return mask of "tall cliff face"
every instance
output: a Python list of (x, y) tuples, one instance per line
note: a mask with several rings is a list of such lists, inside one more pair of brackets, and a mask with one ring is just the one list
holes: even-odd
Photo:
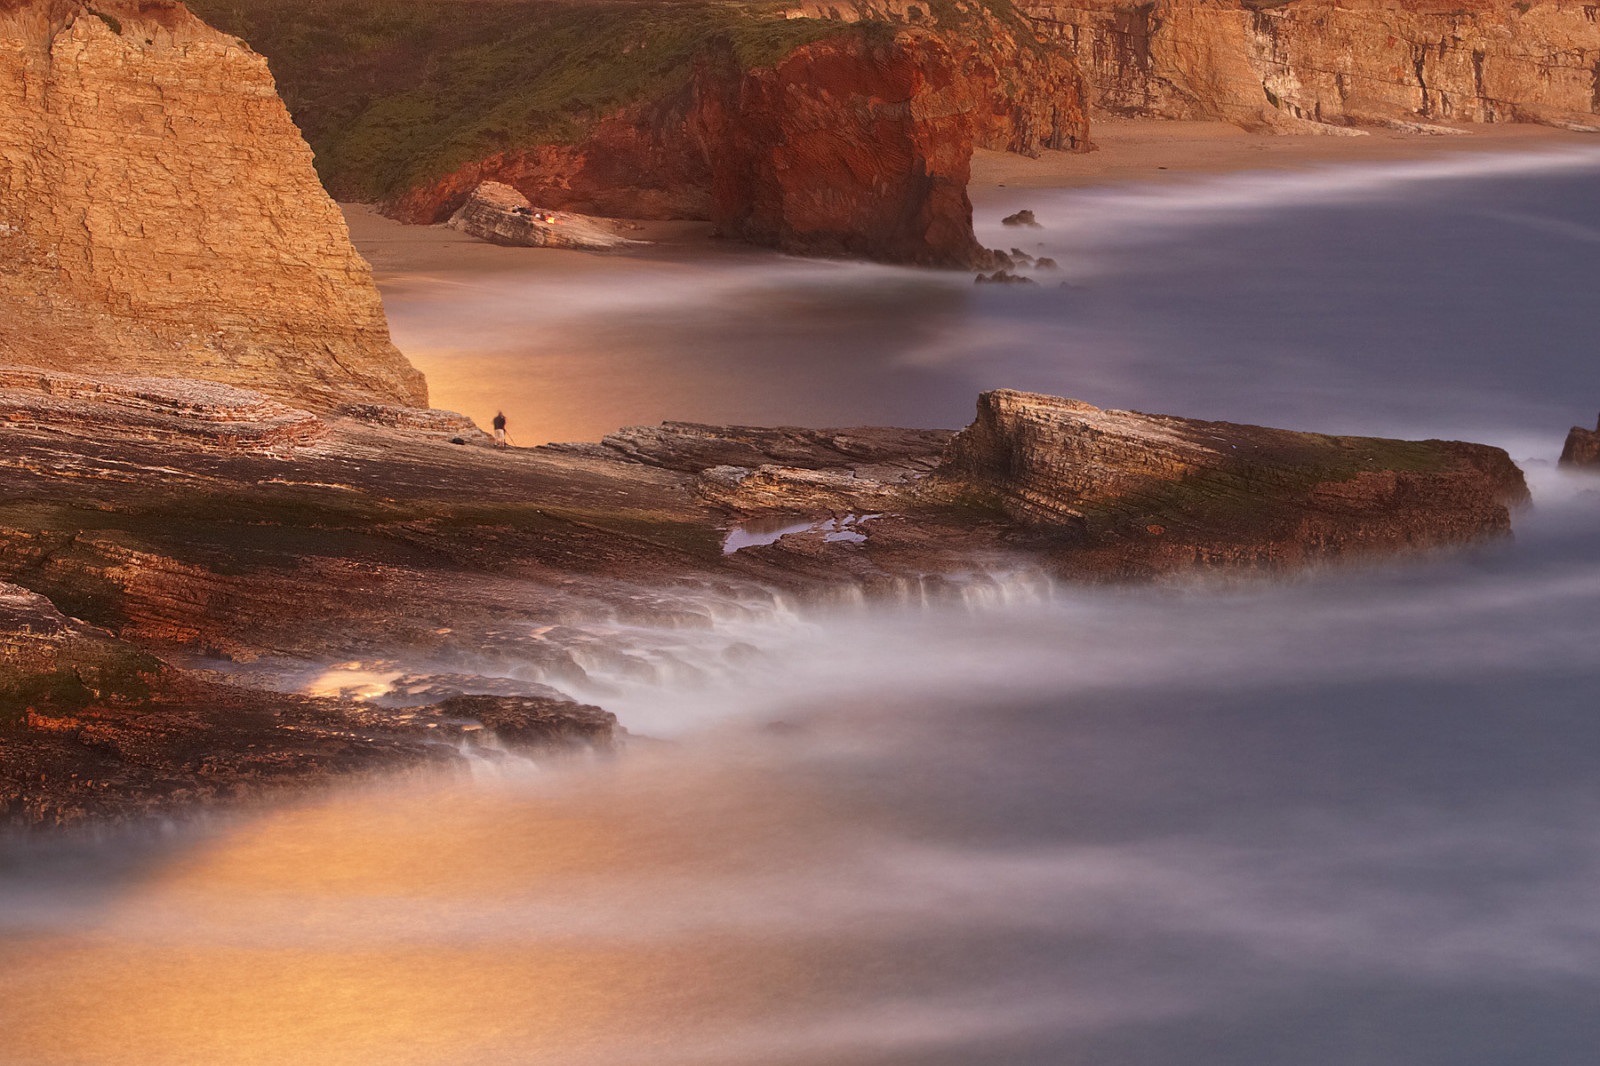
[(240, 383), (303, 403), (326, 406), (363, 399), (426, 405), (426, 384), (392, 344), (369, 268), (352, 247), (341, 214), (317, 181), (310, 153), (277, 94), (264, 60), (245, 45), (207, 26), (172, 0), (110, 0), (93, 8), (68, 0), (2, 0), (0, 12), (0, 362)]
[(1019, 9), (1046, 34), (1076, 52), (1095, 106), (1112, 113), (1153, 117), (1222, 119), (1252, 128), (1291, 132), (1334, 132), (1353, 125), (1390, 125), (1422, 121), (1479, 122), (1528, 121), (1582, 129), (1600, 129), (1600, 30), (1595, 5), (1557, 0), (1528, 3), (1482, 0), (1464, 6), (1437, 0), (1294, 0), (1283, 4), (1212, 0), (1156, 0), (1138, 5), (1108, 0), (1020, 0)]
[(973, 236), (967, 187), (973, 145), (979, 143), (1037, 156), (1042, 148), (1071, 148), (1087, 142), (1077, 71), (1062, 57), (1035, 54), (1002, 31), (973, 35), (904, 29), (879, 42), (866, 35), (842, 36), (804, 47), (770, 68), (745, 72), (736, 89), (702, 108), (696, 120), (712, 169), (712, 218), (726, 235), (803, 254), (848, 255), (931, 265), (982, 264), (985, 254)]
[(486, 179), (511, 185), (539, 207), (612, 217), (713, 219), (726, 234), (794, 251), (965, 266), (982, 253), (972, 236), (965, 187), (972, 145), (1025, 152), (1088, 146), (1081, 80), (1069, 54), (1043, 45), (1030, 25), (999, 0), (952, 6), (948, 19), (908, 3), (791, 8), (705, 3), (558, 0), (510, 5), (439, 0), (330, 0), (307, 6), (280, 0), (195, 0), (267, 54), (317, 152), (324, 180), (343, 197), (378, 200), (390, 216), (415, 224), (443, 221)]

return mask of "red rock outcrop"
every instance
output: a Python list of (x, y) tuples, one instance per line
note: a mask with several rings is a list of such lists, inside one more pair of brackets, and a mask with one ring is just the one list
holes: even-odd
[(389, 341), (384, 313), (367, 265), (351, 246), (342, 216), (318, 183), (309, 151), (279, 98), (264, 60), (241, 42), (209, 28), (173, 0), (108, 0), (94, 7), (71, 0), (8, 0), (0, 5), (0, 361), (71, 370), (211, 379), (245, 385), (305, 404), (328, 407), (352, 398), (425, 406), (426, 384)]
[(798, 48), (773, 65), (745, 71), (726, 47), (709, 46), (691, 84), (674, 95), (600, 120), (576, 146), (527, 145), (475, 163), (387, 202), (385, 212), (405, 222), (433, 223), (447, 216), (484, 180), (503, 181), (539, 205), (604, 216), (711, 219), (725, 235), (802, 254), (849, 255), (899, 262), (965, 267), (987, 261), (972, 232), (966, 187), (974, 144), (1025, 153), (1088, 147), (1080, 79), (1070, 56), (1038, 46), (1027, 27), (1010, 26), (983, 10), (966, 29), (952, 30), (908, 24), (874, 33), (858, 27)]
[(949, 45), (936, 37), (906, 34), (880, 45), (855, 36), (827, 40), (802, 48), (771, 69), (747, 72), (734, 91), (702, 108), (697, 118), (712, 162), (712, 216), (720, 232), (754, 243), (803, 254), (844, 255), (939, 266), (966, 266), (983, 262), (983, 251), (973, 234), (967, 193), (973, 137), (971, 86), (954, 75), (957, 67)]
[(1294, 133), (1339, 132), (1359, 125), (1395, 125), (1426, 133), (1431, 122), (1531, 121), (1599, 131), (1600, 26), (1594, 5), (1564, 0), (1481, 0), (1464, 6), (1435, 0), (1297, 0), (1283, 4), (1232, 0), (1157, 0), (1139, 5), (1106, 0), (1020, 0), (1018, 6), (1041, 30), (1076, 53), (1095, 108), (1133, 116), (1226, 120), (1248, 128)]

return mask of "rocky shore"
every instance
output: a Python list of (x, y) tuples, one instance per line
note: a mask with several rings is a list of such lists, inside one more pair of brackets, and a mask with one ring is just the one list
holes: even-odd
[[(1146, 581), (1193, 573), (1264, 573), (1503, 537), (1528, 491), (1504, 451), (1471, 443), (1340, 437), (1096, 408), (1080, 401), (1002, 390), (984, 394), (967, 429), (741, 427), (675, 422), (620, 430), (599, 442), (502, 449), (462, 415), (427, 408), (425, 383), (389, 341), (380, 300), (259, 56), (166, 0), (24, 0), (0, 7), (0, 181), (0, 565), (0, 822), (31, 827), (157, 816), (347, 776), (516, 756), (606, 752), (625, 736), (610, 711), (578, 701), (601, 662), (640, 667), (614, 640), (616, 626), (710, 628), (718, 606), (876, 599), (930, 603), (1000, 569), (1080, 581)], [(564, 144), (574, 197), (600, 143), (634, 175), (661, 174), (710, 203), (726, 231), (785, 248), (949, 265), (989, 256), (973, 240), (965, 183), (973, 143), (1024, 151), (1082, 145), (1076, 68), (1053, 60), (1007, 8), (986, 7), (928, 26), (907, 7), (890, 27), (757, 23), (781, 48), (678, 69), (694, 92), (635, 101)], [(541, 149), (464, 166), (421, 197), (427, 214), (509, 167), (525, 192), (545, 160)], [(649, 163), (672, 154), (693, 148), (694, 182)], [(526, 203), (511, 198), (481, 223), (508, 226)], [(1576, 430), (1570, 461), (1588, 456), (1589, 439)]]
[[(606, 714), (553, 691), (466, 667), (376, 699), (272, 691), (275, 661), (328, 666), (364, 657), (494, 666), (526, 664), (550, 684), (582, 684), (587, 636), (563, 628), (583, 619), (690, 625), (705, 595), (892, 598), (908, 588), (955, 587), (962, 574), (1017, 565), (1076, 580), (1148, 579), (1194, 571), (1266, 571), (1504, 536), (1526, 494), (1520, 472), (1495, 448), (1451, 442), (1346, 438), (1103, 410), (1079, 402), (1012, 392), (981, 397), (976, 421), (962, 432), (869, 428), (813, 431), (676, 424), (622, 430), (597, 444), (495, 449), (456, 415), (369, 406), (339, 413), (289, 410), (245, 389), (107, 379), (98, 392), (84, 379), (11, 368), (0, 391), (0, 579), (5, 589), (0, 808), (13, 823), (135, 816), (381, 768), (452, 764), (475, 733), (495, 746), (608, 747), (621, 732)], [(798, 531), (733, 551), (724, 550), (729, 533), (753, 522), (794, 522)]]

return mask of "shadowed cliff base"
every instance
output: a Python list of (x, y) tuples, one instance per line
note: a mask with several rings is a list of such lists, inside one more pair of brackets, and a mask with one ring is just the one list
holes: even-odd
[[(562, 694), (613, 653), (580, 628), (583, 620), (691, 627), (719, 604), (825, 603), (849, 596), (884, 599), (958, 597), (987, 571), (1023, 568), (1058, 578), (1103, 581), (1210, 572), (1281, 573), (1308, 565), (1470, 543), (1510, 532), (1509, 508), (1527, 499), (1521, 474), (1498, 448), (1453, 442), (1337, 437), (1098, 409), (1085, 403), (1006, 391), (985, 394), (968, 430), (744, 428), (675, 423), (620, 431), (599, 443), (497, 449), (445, 413), (354, 407), (346, 417), (293, 416), (232, 396), (197, 410), (184, 383), (140, 383), (141, 411), (121, 403), (129, 385), (60, 396), (19, 371), (0, 394), (8, 456), (0, 466), (0, 579), (12, 583), (4, 681), (8, 818), (40, 823), (172, 809), (202, 798), (247, 795), (348, 770), (452, 761), (439, 738), (476, 731), (532, 744), (609, 742), (613, 727)], [(431, 674), (407, 683), (404, 707), (258, 692), (236, 683), (253, 669), (256, 685), (305, 691), (286, 662), (317, 672), (374, 655), (432, 662)], [(295, 431), (266, 438), (215, 430), (218, 403), (236, 424), (261, 414)], [(463, 693), (505, 697), (492, 705), (440, 703)], [(203, 662), (235, 672), (231, 679), (177, 668)]]

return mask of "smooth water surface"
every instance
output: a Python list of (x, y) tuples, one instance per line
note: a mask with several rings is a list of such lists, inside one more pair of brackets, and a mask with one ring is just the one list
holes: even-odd
[[(612, 295), (575, 280), (546, 339), (505, 354), (538, 383), (520, 417), (594, 437), (584, 418), (961, 424), (977, 388), (1010, 384), (1116, 405), (1332, 430), (1459, 436), (1508, 444), (1529, 473), (1536, 499), (1512, 542), (1450, 556), (1310, 574), (1286, 583), (1202, 582), (1135, 590), (1058, 587), (1025, 574), (978, 578), (964, 600), (728, 614), (708, 629), (658, 635), (692, 667), (613, 687), (605, 701), (635, 731), (665, 738), (615, 758), (539, 768), (499, 759), (470, 780), (406, 779), (148, 838), (13, 845), (0, 854), (0, 1062), (8, 1066), (521, 1066), (964, 1066), (977, 1062), (1024, 1066), (1589, 1066), (1600, 1038), (1600, 480), (1554, 469), (1562, 433), (1600, 404), (1594, 361), (1598, 169), (1567, 155), (1536, 171), (1525, 159), (1429, 174), (1421, 163), (1028, 197), (1071, 289), (995, 290), (912, 272), (746, 256), (685, 266), (717, 282)], [(510, 344), (519, 327), (496, 286), (390, 306), (403, 346), (429, 331)], [(638, 371), (639, 385), (575, 398), (581, 361)], [(704, 406), (655, 412), (659, 379)]]

